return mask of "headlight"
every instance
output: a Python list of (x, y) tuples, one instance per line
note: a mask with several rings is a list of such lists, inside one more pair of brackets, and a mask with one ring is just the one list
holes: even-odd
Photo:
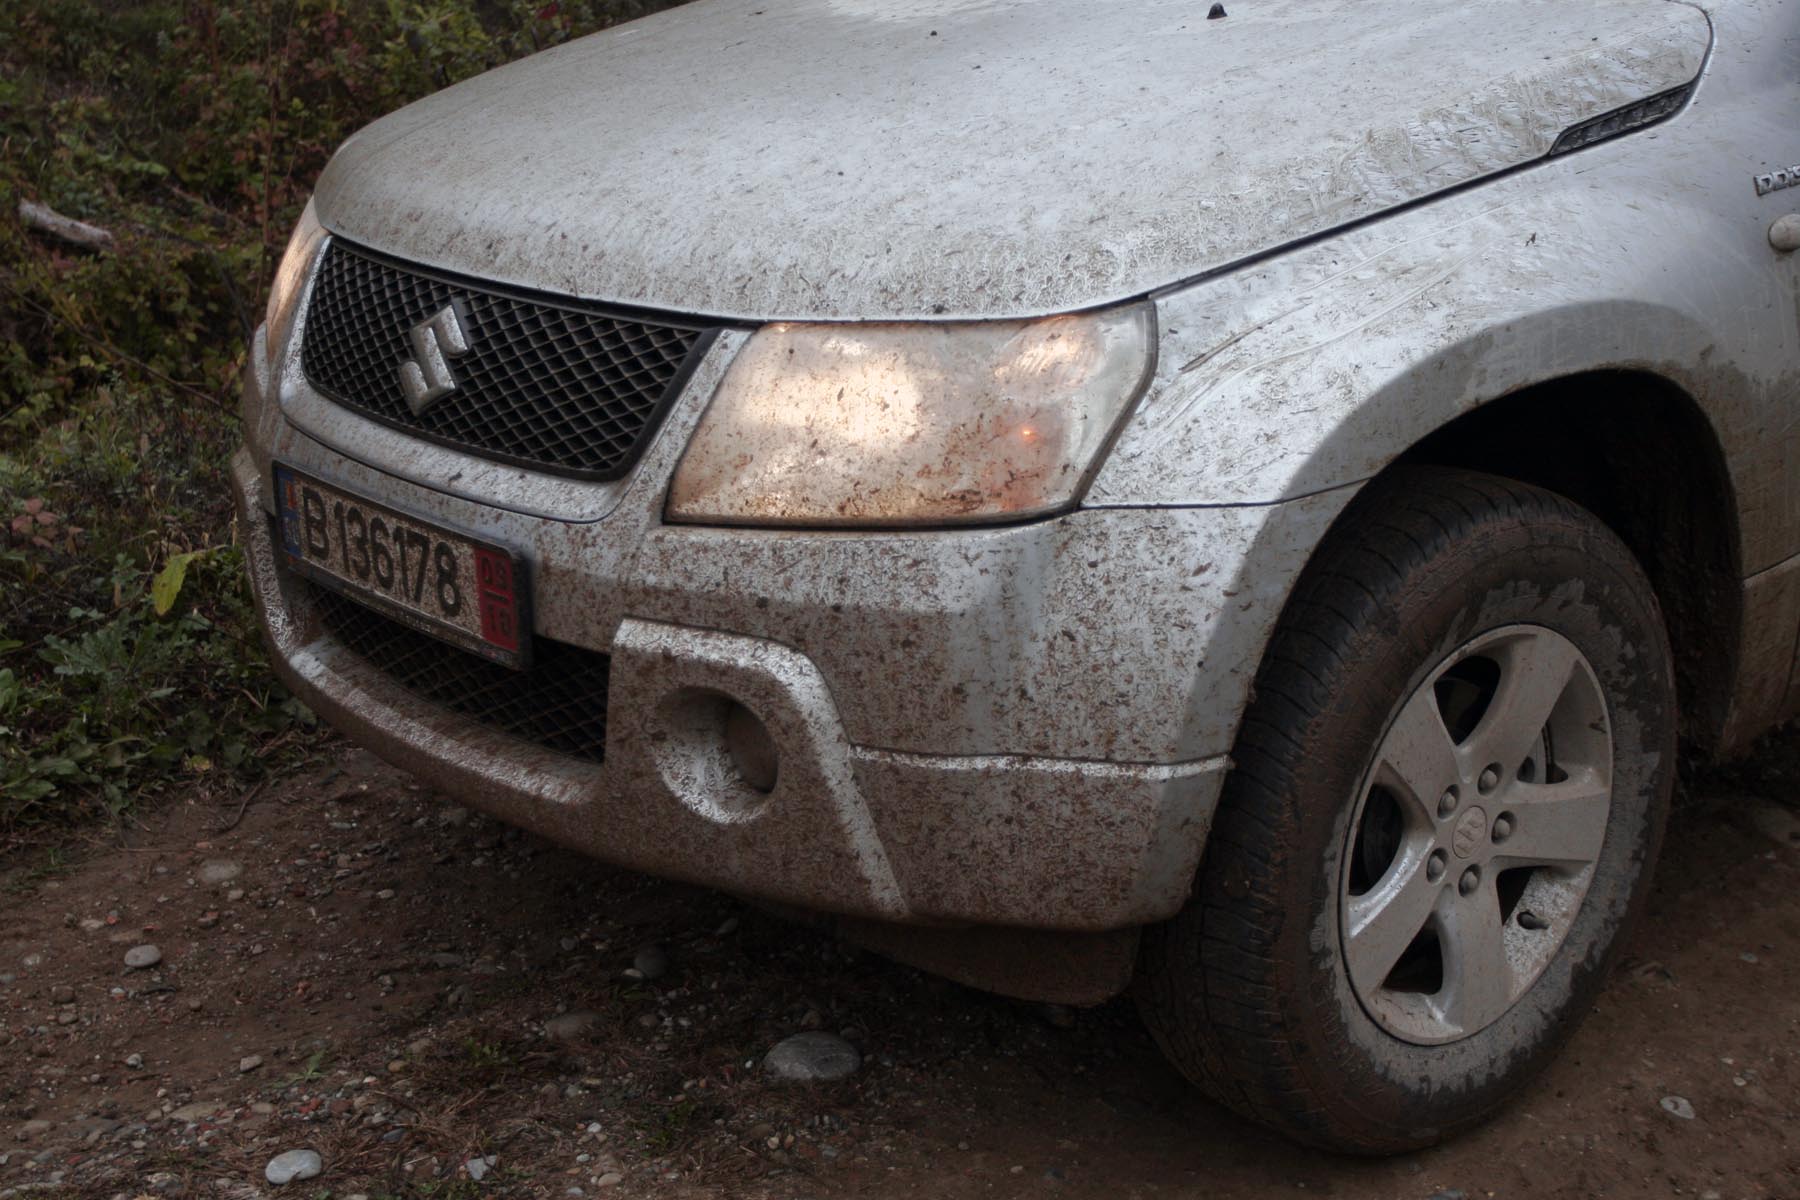
[(266, 313), (266, 344), (269, 362), (272, 367), (281, 361), (291, 335), (294, 313), (308, 273), (325, 233), (316, 216), (313, 202), (309, 200), (291, 236), (272, 282)]
[(673, 481), (668, 515), (680, 521), (759, 525), (882, 526), (993, 522), (1039, 516), (1071, 506), (1079, 499), (1113, 434), (1151, 375), (1155, 311), (1146, 303), (1109, 311), (1030, 321), (846, 325), (776, 324), (759, 330), (738, 354), (692, 439)]

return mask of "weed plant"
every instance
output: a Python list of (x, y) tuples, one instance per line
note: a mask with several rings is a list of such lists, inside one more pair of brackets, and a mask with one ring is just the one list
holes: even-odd
[[(271, 675), (244, 581), (225, 470), (238, 438), (236, 387), (270, 276), (290, 228), (333, 148), (360, 125), (419, 96), (513, 58), (669, 4), (670, 0), (364, 2), (360, 0), (3, 0), (0, 42), (0, 852), (76, 821), (120, 814), (149, 795), (195, 785), (236, 787), (277, 768), (306, 743), (312, 719)], [(25, 200), (111, 231), (111, 247), (87, 251), (26, 229), (16, 215)]]

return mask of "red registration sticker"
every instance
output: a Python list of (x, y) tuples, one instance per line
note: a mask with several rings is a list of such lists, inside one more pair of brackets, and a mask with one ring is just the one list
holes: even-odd
[(495, 550), (483, 547), (475, 550), (481, 631), (483, 639), (497, 646), (516, 652), (519, 648), (520, 633), (513, 575), (513, 563), (509, 556)]

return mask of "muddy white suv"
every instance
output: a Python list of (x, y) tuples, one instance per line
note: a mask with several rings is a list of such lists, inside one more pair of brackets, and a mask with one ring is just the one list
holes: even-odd
[(1481, 1120), (1534, 1073), (1590, 1003), (1646, 892), (1681, 742), (1727, 754), (1800, 707), (1800, 418), (1800, 0), (1415, 0), (1379, 8), (1337, 0), (1054, 0), (708, 0), (575, 42), (444, 91), (358, 133), (331, 162), (285, 257), (245, 385), (246, 446), (234, 462), (254, 585), (282, 675), (323, 717), (452, 796), (608, 861), (834, 917), (845, 936), (976, 986), (1087, 1004), (1131, 988), (1170, 1058), (1220, 1099), (1307, 1142), (1372, 1152), (1422, 1145)]

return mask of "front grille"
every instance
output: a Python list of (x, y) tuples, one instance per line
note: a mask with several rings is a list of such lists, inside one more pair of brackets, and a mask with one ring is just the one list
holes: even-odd
[[(359, 413), (427, 439), (485, 457), (582, 479), (616, 479), (632, 467), (711, 339), (712, 330), (659, 317), (637, 316), (428, 271), (334, 239), (326, 247), (309, 302), (303, 336), (302, 365), (308, 380), (321, 394)], [(456, 385), (415, 415), (400, 381), (401, 368), (416, 355), (410, 331), (454, 304), (468, 350), (446, 360)]]
[(609, 656), (541, 637), (534, 639), (530, 668), (518, 672), (415, 630), (328, 589), (306, 583), (316, 597), (325, 628), (349, 650), (419, 697), (513, 736), (592, 763), (604, 761)]

